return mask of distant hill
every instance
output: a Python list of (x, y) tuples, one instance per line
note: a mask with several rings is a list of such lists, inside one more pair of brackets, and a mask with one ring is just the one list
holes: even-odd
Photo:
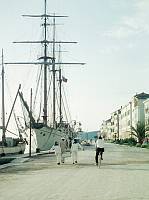
[(95, 137), (96, 139), (99, 133), (99, 131), (91, 131), (89, 132), (82, 132), (79, 134), (79, 138), (82, 140), (91, 140), (89, 139), (95, 140)]

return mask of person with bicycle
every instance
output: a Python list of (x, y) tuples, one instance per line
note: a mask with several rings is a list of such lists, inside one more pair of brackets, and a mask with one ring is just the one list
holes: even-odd
[(100, 135), (95, 144), (96, 150), (96, 156), (95, 157), (96, 165), (98, 165), (98, 157), (100, 153), (101, 156), (101, 160), (103, 160), (104, 144), (104, 141), (102, 137), (100, 136), (102, 135)]

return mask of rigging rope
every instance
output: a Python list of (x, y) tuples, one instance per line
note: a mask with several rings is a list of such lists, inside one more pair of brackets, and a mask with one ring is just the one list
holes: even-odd
[(39, 75), (36, 76), (38, 76), (37, 85), (36, 87), (34, 100), (33, 105), (33, 110), (35, 110), (35, 107), (37, 95), (39, 87), (39, 85), (41, 77), (42, 69), (42, 65), (39, 72)]
[[(71, 117), (69, 108), (66, 96), (63, 84), (62, 86), (62, 91), (64, 95), (66, 104), (66, 107), (65, 105), (63, 95), (62, 95), (61, 99), (62, 97), (62, 105), (64, 112), (67, 123), (69, 120), (69, 118), (71, 122)], [(60, 87), (60, 83), (58, 82), (58, 89)], [(58, 104), (57, 102), (58, 107), (60, 107), (59, 102)], [(58, 80), (57, 73), (56, 76), (57, 80)], [(58, 102), (58, 100), (56, 101)]]
[(37, 120), (38, 123), (40, 120), (41, 113), (42, 105), (42, 92), (43, 86), (42, 82), (43, 78), (43, 72), (42, 74), (40, 87), (41, 88), (40, 91), (41, 91), (40, 94), (40, 99), (39, 112)]
[[(50, 69), (49, 70), (49, 76), (50, 74), (49, 79), (49, 85), (47, 98), (47, 102), (50, 102), (52, 98), (52, 93), (50, 96), (52, 82), (52, 75)], [(50, 103), (50, 106), (48, 112), (49, 117), (50, 116), (52, 112), (52, 103)], [(48, 122), (52, 123), (52, 119), (53, 120), (51, 116), (51, 121)], [(49, 119), (50, 121), (50, 118)]]
[[(68, 104), (67, 97), (66, 99), (66, 95), (63, 84), (62, 87), (65, 100), (68, 113), (68, 115), (71, 121), (71, 117), (70, 110)], [(62, 97), (62, 103), (65, 108), (64, 103), (64, 99)], [(65, 111), (66, 113), (66, 108)], [(68, 118), (67, 119), (68, 121)]]
[(11, 131), (10, 131), (7, 129), (8, 132), (16, 136), (18, 136), (18, 135)]
[[(19, 132), (19, 136), (20, 134), (19, 129), (16, 116), (14, 109), (13, 108), (13, 112), (12, 110), (14, 117), (16, 127), (14, 128)], [(13, 105), (12, 101), (13, 102), (10, 90), (7, 80), (6, 78), (5, 83), (6, 81), (7, 90), (9, 94), (10, 101)]]

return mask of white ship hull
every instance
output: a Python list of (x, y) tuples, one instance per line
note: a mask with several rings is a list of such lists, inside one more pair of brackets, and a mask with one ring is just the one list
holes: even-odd
[(24, 143), (20, 143), (16, 146), (9, 147), (1, 146), (0, 147), (0, 155), (4, 155), (17, 154), (23, 154), (25, 150), (26, 144)]
[(36, 135), (37, 145), (37, 149), (41, 150), (42, 151), (50, 150), (53, 145), (54, 145), (55, 141), (60, 141), (61, 138), (65, 136), (66, 138), (66, 134), (64, 130), (65, 129), (62, 129), (60, 130), (48, 127), (43, 127), (39, 129), (34, 129)]

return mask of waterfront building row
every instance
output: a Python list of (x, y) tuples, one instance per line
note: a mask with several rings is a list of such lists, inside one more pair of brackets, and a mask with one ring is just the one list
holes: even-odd
[(101, 125), (101, 126), (100, 130), (103, 136), (108, 139), (121, 139), (128, 138), (132, 136), (132, 127), (135, 127), (136, 129), (137, 123), (145, 123), (146, 128), (148, 125), (149, 127), (149, 94), (147, 94), (143, 92), (144, 93), (137, 94), (132, 97), (132, 98), (126, 105), (122, 106), (117, 110), (112, 113), (111, 114), (110, 118), (106, 120), (105, 119)]

